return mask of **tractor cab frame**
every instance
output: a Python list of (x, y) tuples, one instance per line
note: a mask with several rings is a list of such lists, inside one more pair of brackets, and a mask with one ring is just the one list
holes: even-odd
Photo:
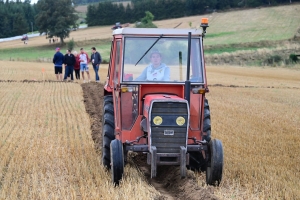
[[(223, 163), (223, 149), (221, 141), (211, 138), (211, 130), (209, 104), (204, 94), (208, 92), (203, 51), (203, 30), (185, 29), (158, 29), (136, 28), (122, 28), (113, 31), (113, 35), (107, 81), (104, 89), (102, 145), (102, 163), (111, 170), (113, 182), (117, 185), (122, 178), (128, 151), (147, 153), (147, 162), (151, 167), (151, 178), (156, 176), (158, 165), (179, 165), (182, 177), (186, 177), (186, 169), (206, 171), (206, 180), (207, 184), (215, 185), (220, 183), (222, 177)], [(154, 51), (160, 55), (160, 68), (156, 69), (152, 68), (151, 57)]]

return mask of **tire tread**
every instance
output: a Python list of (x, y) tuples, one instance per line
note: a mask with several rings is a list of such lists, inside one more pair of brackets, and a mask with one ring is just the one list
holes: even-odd
[(113, 99), (111, 95), (107, 95), (109, 96), (104, 96), (103, 108), (102, 133), (102, 162), (105, 167), (109, 169), (111, 168), (111, 158), (110, 147), (111, 141), (115, 139), (114, 130), (115, 127), (114, 122), (114, 116)]

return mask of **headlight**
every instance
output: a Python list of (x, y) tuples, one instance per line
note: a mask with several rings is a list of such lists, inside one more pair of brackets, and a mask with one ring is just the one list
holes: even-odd
[(155, 125), (159, 125), (162, 124), (162, 120), (163, 122), (162, 117), (158, 116), (157, 116), (153, 118), (153, 122)]
[(181, 126), (185, 124), (185, 118), (180, 116), (181, 117), (177, 117), (176, 121), (177, 125)]

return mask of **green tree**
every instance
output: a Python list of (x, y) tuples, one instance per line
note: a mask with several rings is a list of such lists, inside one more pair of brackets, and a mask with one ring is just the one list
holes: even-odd
[(21, 35), (28, 32), (29, 28), (28, 30), (28, 25), (24, 17), (21, 13), (18, 13), (14, 19), (13, 24), (13, 29), (12, 31), (14, 35)]
[(153, 24), (152, 20), (153, 22), (154, 17), (152, 13), (148, 11), (145, 12), (146, 16), (145, 17), (141, 19), (141, 23), (140, 24), (136, 24), (136, 27), (139, 28), (156, 28), (158, 27), (154, 24)]
[(3, 17), (0, 23), (0, 37), (11, 37), (12, 35), (12, 30), (8, 17), (4, 17), (4, 19)]
[(86, 21), (89, 26), (93, 26), (100, 25), (101, 23), (98, 24), (97, 19), (95, 16), (97, 14), (97, 10), (96, 6), (92, 5), (88, 5), (87, 9), (86, 20)]
[(141, 22), (145, 24), (147, 24), (152, 23), (152, 22), (154, 18), (153, 14), (151, 12), (147, 11), (145, 12), (146, 16), (145, 17), (141, 19)]
[(117, 21), (119, 21), (123, 23), (125, 23), (124, 19), (126, 19), (125, 14), (125, 6), (124, 8), (123, 4), (119, 4), (116, 9), (117, 11)]
[(75, 46), (75, 42), (73, 38), (67, 43), (68, 50), (69, 49), (72, 51), (73, 50)]
[(124, 21), (129, 22), (134, 22), (133, 14), (133, 10), (129, 4), (127, 4), (125, 11), (125, 18), (126, 20)]
[(69, 37), (69, 34), (72, 28), (78, 28), (78, 24), (75, 22), (78, 20), (78, 16), (76, 14), (71, 0), (38, 0), (37, 7), (39, 12), (35, 18), (36, 24), (38, 27), (38, 32), (42, 33), (46, 32), (50, 38), (55, 36), (60, 38), (61, 45), (63, 44), (65, 38)]

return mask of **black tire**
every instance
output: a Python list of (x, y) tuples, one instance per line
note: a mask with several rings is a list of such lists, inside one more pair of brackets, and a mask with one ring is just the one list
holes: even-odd
[(122, 178), (124, 170), (124, 166), (123, 151), (123, 146), (121, 141), (117, 139), (115, 139), (111, 142), (110, 146), (111, 158), (111, 170), (112, 180), (115, 185), (119, 185), (119, 183)]
[(210, 110), (208, 102), (208, 101), (205, 97), (204, 102), (204, 111), (203, 128), (203, 132), (204, 132), (207, 134), (203, 136), (202, 140), (204, 140), (204, 139), (208, 142), (210, 142), (211, 138), (211, 123)]
[[(188, 167), (188, 168), (194, 171), (206, 171), (207, 165), (207, 160), (203, 158), (202, 152), (189, 152), (190, 156), (190, 163)], [(203, 132), (206, 132), (207, 135), (201, 137), (203, 141), (205, 139), (208, 143), (211, 139), (211, 127), (210, 110), (208, 102), (208, 101), (205, 97), (204, 102), (204, 111), (203, 128)]]
[(222, 143), (220, 140), (214, 139), (212, 140), (211, 140), (208, 146), (208, 160), (206, 172), (206, 183), (209, 185), (218, 186), (220, 183), (222, 179), (223, 167), (223, 150)]
[(113, 99), (111, 95), (109, 95), (104, 97), (103, 108), (102, 130), (102, 161), (103, 165), (109, 169), (111, 168), (111, 162), (110, 147), (111, 141), (115, 139), (114, 130), (115, 127), (114, 122), (114, 114)]

